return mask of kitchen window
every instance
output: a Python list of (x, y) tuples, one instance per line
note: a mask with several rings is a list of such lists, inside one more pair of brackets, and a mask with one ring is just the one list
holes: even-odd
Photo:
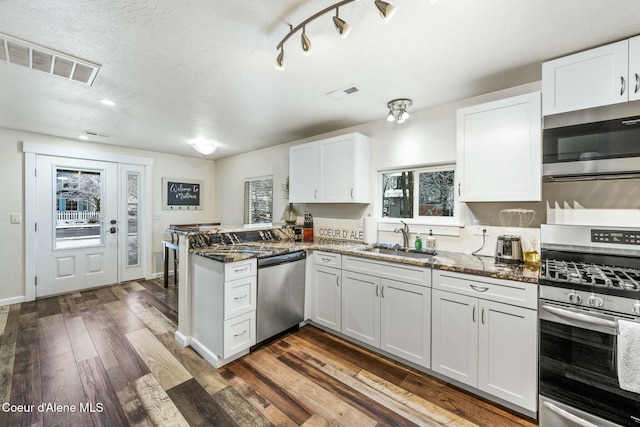
[(424, 167), (400, 170), (384, 171), (380, 173), (381, 191), (381, 218), (413, 219), (417, 223), (449, 224), (454, 225), (457, 221), (454, 185), (455, 179), (455, 165), (446, 165), (442, 166)]
[(273, 176), (262, 176), (264, 177), (249, 178), (245, 180), (244, 187), (244, 224), (268, 224), (272, 223), (273, 213)]

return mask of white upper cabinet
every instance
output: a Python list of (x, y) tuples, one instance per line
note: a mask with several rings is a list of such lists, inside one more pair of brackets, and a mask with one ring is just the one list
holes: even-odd
[(290, 148), (289, 157), (289, 200), (292, 203), (305, 202), (314, 202), (318, 201), (318, 174), (319, 170), (318, 157), (318, 146), (316, 142), (295, 146)]
[(629, 101), (640, 100), (640, 35), (630, 39), (629, 43)]
[(370, 141), (368, 137), (357, 133), (345, 135), (291, 147), (289, 159), (289, 202), (294, 203), (369, 203), (370, 199), (369, 179), (370, 171)]
[(637, 37), (630, 40), (625, 40), (585, 51), (543, 63), (542, 70), (543, 114), (548, 115), (625, 102), (629, 100), (639, 99), (640, 96), (636, 78), (640, 72), (638, 65), (640, 52), (640, 44)]
[(456, 190), (460, 201), (470, 202), (519, 201), (541, 201), (541, 119), (540, 92), (536, 92), (464, 108), (457, 110), (457, 175), (458, 181)]

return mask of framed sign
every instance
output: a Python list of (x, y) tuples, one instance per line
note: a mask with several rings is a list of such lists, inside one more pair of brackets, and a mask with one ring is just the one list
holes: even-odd
[(170, 178), (162, 177), (163, 204), (162, 208), (166, 210), (187, 210), (202, 209), (201, 194), (203, 181), (199, 180), (193, 180), (174, 178)]

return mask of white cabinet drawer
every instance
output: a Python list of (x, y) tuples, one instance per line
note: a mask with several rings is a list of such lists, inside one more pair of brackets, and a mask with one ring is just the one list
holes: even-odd
[(248, 349), (256, 343), (256, 322), (255, 311), (253, 311), (242, 315), (238, 316), (224, 322), (224, 350), (223, 358), (227, 358), (241, 351)]
[(324, 266), (337, 268), (341, 268), (342, 262), (342, 258), (341, 254), (338, 254), (329, 252), (315, 251), (313, 255), (313, 261), (316, 266)]
[(393, 263), (349, 256), (343, 256), (343, 270), (351, 271), (366, 274), (374, 275), (378, 277), (390, 279), (423, 286), (431, 286), (431, 276), (429, 268), (416, 266), (408, 264)]
[(250, 311), (256, 310), (257, 292), (257, 280), (256, 276), (249, 277), (225, 282), (224, 299), (224, 319), (227, 320)]
[(257, 273), (257, 260), (254, 258), (246, 260), (229, 263), (224, 263), (224, 276), (226, 281), (238, 279), (251, 276), (255, 276)]
[(461, 294), (468, 295), (474, 297), (533, 309), (537, 309), (537, 285), (529, 283), (470, 275), (433, 269), (433, 288)]

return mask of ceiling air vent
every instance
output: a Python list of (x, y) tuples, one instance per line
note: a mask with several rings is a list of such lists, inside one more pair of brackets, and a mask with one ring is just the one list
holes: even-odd
[(350, 85), (340, 89), (335, 90), (331, 92), (327, 93), (327, 95), (333, 98), (339, 98), (359, 92), (359, 89), (353, 84)]
[(33, 43), (18, 39), (14, 37), (0, 33), (0, 60), (19, 65), (39, 71), (89, 85), (91, 86), (101, 66), (97, 64), (40, 46)]

